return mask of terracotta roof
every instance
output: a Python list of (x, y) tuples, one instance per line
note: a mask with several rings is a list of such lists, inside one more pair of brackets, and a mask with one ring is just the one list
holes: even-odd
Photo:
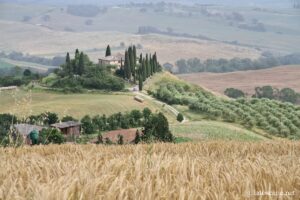
[(118, 135), (122, 135), (123, 137), (124, 144), (125, 143), (130, 143), (134, 141), (136, 134), (137, 129), (135, 128), (131, 129), (124, 129), (112, 131), (108, 132), (103, 135), (103, 140), (105, 141), (106, 138), (109, 138), (111, 141), (116, 143), (118, 140)]
[(73, 121), (67, 121), (69, 122), (64, 122), (53, 124), (52, 123), (51, 127), (59, 128), (60, 129), (72, 127), (79, 126), (81, 125), (81, 123)]

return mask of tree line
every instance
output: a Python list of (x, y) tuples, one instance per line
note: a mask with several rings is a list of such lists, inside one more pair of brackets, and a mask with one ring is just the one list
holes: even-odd
[[(289, 102), (294, 104), (298, 102), (300, 98), (300, 94), (298, 93), (294, 90), (290, 88), (286, 88), (280, 89), (270, 86), (264, 86), (260, 87), (256, 87), (255, 90), (255, 94), (252, 95), (252, 98), (264, 98), (278, 100), (284, 102)], [(244, 98), (246, 95), (243, 91), (238, 89), (232, 88), (227, 88), (223, 93), (229, 97), (237, 99), (238, 98)]]
[(19, 86), (29, 84), (31, 81), (38, 80), (40, 79), (41, 75), (37, 73), (32, 73), (31, 70), (27, 69), (23, 70), (24, 69), (19, 69), (16, 74), (12, 75), (5, 76), (1, 77), (0, 75), (0, 85), (1, 87), (14, 86)]
[(167, 64), (165, 69), (175, 73), (181, 74), (185, 73), (208, 72), (218, 73), (238, 71), (253, 70), (263, 69), (270, 68), (282, 65), (300, 64), (300, 54), (291, 54), (289, 55), (276, 57), (272, 55), (268, 54), (264, 54), (264, 57), (254, 60), (247, 58), (243, 59), (239, 58), (234, 58), (229, 60), (227, 59), (208, 59), (202, 62), (200, 59), (196, 58), (186, 59), (188, 60), (182, 59), (176, 61), (176, 65), (178, 69), (176, 70), (174, 66), (167, 66)]
[[(100, 138), (103, 132), (115, 130), (134, 128), (141, 128), (141, 130), (137, 131), (136, 139), (135, 143), (144, 142), (153, 142), (157, 141), (164, 142), (174, 142), (175, 138), (170, 131), (167, 118), (161, 113), (153, 113), (149, 108), (145, 108), (142, 112), (138, 110), (132, 110), (131, 112), (123, 113), (116, 113), (109, 116), (103, 115), (98, 115), (91, 117), (88, 115), (84, 116), (80, 121), (82, 128), (82, 133), (85, 135), (98, 134)], [(52, 143), (59, 144), (64, 143), (66, 140), (65, 136), (58, 130), (50, 127), (50, 125), (60, 122), (79, 121), (71, 116), (65, 116), (60, 119), (56, 113), (50, 112), (47, 112), (36, 115), (31, 115), (25, 118), (21, 119), (14, 115), (10, 114), (0, 114), (0, 140), (2, 145), (8, 145), (14, 141), (20, 144), (25, 141), (17, 140), (16, 133), (12, 132), (12, 125), (20, 123), (49, 127), (44, 129), (39, 133), (34, 131), (29, 137), (33, 142), (33, 144), (48, 144)]]

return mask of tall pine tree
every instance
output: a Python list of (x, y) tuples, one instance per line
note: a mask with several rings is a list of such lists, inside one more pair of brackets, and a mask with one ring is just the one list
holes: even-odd
[(106, 56), (111, 56), (111, 52), (110, 45), (108, 45), (106, 49), (106, 53), (105, 56), (108, 57)]

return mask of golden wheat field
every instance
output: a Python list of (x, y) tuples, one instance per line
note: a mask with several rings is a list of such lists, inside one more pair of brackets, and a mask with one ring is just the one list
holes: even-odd
[[(230, 200), (239, 199), (300, 199), (300, 142), (259, 142), (255, 143), (241, 142), (214, 142), (189, 143), (181, 144), (162, 144), (117, 146), (87, 145), (57, 145), (15, 148), (0, 148), (0, 199), (79, 199), (196, 199), (226, 199)], [(271, 196), (258, 196), (261, 192), (273, 192)], [(274, 192), (278, 192), (276, 197)]]

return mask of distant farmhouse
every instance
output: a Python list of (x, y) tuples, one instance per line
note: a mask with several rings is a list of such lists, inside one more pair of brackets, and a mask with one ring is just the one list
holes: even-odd
[(119, 53), (118, 54), (110, 56), (107, 56), (99, 59), (99, 64), (102, 65), (114, 65), (118, 67), (119, 68), (121, 67), (125, 59), (125, 56)]

